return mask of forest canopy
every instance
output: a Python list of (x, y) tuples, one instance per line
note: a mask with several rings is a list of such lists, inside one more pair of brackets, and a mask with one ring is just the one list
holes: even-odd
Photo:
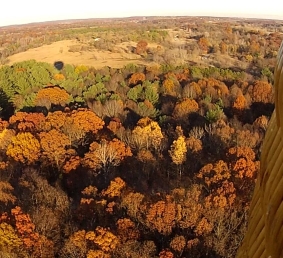
[[(274, 107), (273, 66), (260, 63), (262, 50), (268, 59), (271, 54), (258, 39), (259, 32), (249, 32), (249, 42), (246, 47), (233, 50), (231, 40), (236, 35), (247, 35), (240, 29), (223, 23), (225, 38), (219, 46), (221, 54), (242, 52), (242, 57), (251, 59), (249, 68), (184, 63), (161, 62), (153, 65), (141, 65), (130, 63), (120, 68), (105, 66), (100, 68), (81, 64), (69, 64), (62, 60), (55, 60), (51, 63), (28, 60), (0, 66), (0, 257), (61, 257), (65, 258), (120, 257), (168, 258), (175, 257), (234, 257), (246, 230), (247, 216), (257, 174), (260, 167), (261, 146)], [(169, 34), (153, 28), (145, 33), (142, 29), (136, 32), (136, 54), (146, 58), (151, 55), (148, 45), (149, 40), (162, 42)], [(207, 34), (197, 38), (198, 50), (206, 54), (215, 46)], [(202, 24), (184, 29), (203, 31), (211, 27), (209, 22), (206, 27)], [(88, 33), (93, 29), (80, 28), (76, 32), (69, 29), (64, 36), (84, 31)], [(275, 50), (279, 35), (270, 35), (270, 40)], [(96, 34), (108, 31), (96, 28)], [(116, 32), (124, 31), (118, 26)]]

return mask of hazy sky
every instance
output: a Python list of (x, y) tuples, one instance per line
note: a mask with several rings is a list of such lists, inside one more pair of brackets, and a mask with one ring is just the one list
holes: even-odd
[(1, 0), (0, 26), (16, 24), (20, 24), (33, 22), (70, 19), (113, 17), (145, 16), (156, 15), (189, 15), (227, 16), (270, 18), (283, 20), (283, 0), (271, 0), (267, 1), (251, 0), (235, 0), (231, 1), (225, 0), (195, 0), (191, 1), (187, 0), (141, 0), (139, 1), (119, 0), (37, 0)]

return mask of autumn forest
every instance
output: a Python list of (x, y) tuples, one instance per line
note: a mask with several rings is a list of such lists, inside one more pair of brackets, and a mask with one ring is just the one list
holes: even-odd
[[(0, 257), (7, 258), (111, 258), (128, 258), (235, 257), (246, 230), (249, 207), (260, 162), (261, 145), (274, 107), (273, 75), (277, 52), (283, 37), (282, 21), (180, 17), (175, 19), (153, 17), (148, 19), (86, 20), (56, 24), (52, 23), (0, 28)], [(58, 58), (50, 62), (32, 59), (13, 61), (16, 54), (66, 40), (76, 40), (67, 52), (67, 47), (56, 49)], [(68, 63), (61, 57), (66, 53), (96, 54), (94, 66), (78, 62)], [(114, 64), (103, 66), (106, 59), (99, 59), (105, 52), (124, 56)]]

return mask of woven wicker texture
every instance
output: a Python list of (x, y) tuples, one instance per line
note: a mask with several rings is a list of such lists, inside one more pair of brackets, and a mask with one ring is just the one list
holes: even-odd
[(278, 55), (275, 70), (275, 80), (274, 84), (275, 90), (275, 110), (270, 120), (264, 141), (261, 156), (261, 165), (260, 172), (258, 176), (250, 209), (250, 215), (248, 225), (248, 229), (244, 239), (242, 245), (238, 251), (237, 258), (278, 258), (283, 257), (283, 44), (282, 42)]

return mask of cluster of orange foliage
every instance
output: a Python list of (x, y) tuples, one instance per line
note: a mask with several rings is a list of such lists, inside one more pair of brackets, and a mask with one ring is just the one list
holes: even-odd
[(11, 210), (11, 215), (14, 217), (15, 221), (15, 226), (16, 230), (23, 242), (25, 246), (29, 249), (36, 245), (39, 239), (39, 234), (35, 232), (35, 226), (32, 222), (29, 215), (28, 214), (24, 214), (19, 206), (16, 206), (15, 208)]
[[(92, 106), (83, 100), (84, 94), (71, 96), (66, 90), (57, 86), (50, 86), (39, 90), (35, 95), (35, 105), (48, 108), (47, 113), (17, 112), (9, 117), (8, 121), (0, 120), (0, 207), (8, 207), (9, 212), (0, 214), (0, 251), (20, 253), (23, 249), (23, 256), (51, 258), (56, 245), (56, 255), (64, 257), (134, 257), (133, 252), (141, 254), (148, 250), (148, 257), (194, 257), (193, 252), (198, 248), (213, 249), (214, 236), (220, 232), (232, 231), (225, 214), (240, 213), (241, 207), (249, 205), (248, 196), (260, 164), (257, 158), (260, 144), (268, 123), (268, 116), (259, 116), (254, 122), (251, 117), (249, 124), (241, 124), (240, 115), (248, 114), (251, 102), (273, 103), (272, 86), (266, 82), (256, 81), (250, 84), (234, 80), (233, 94), (228, 95), (231, 88), (219, 79), (221, 71), (215, 70), (218, 80), (201, 73), (197, 82), (191, 69), (182, 68), (162, 74), (160, 67), (147, 68), (142, 73), (140, 69), (131, 69), (130, 78), (124, 78), (120, 72), (113, 80), (110, 67), (100, 71), (82, 66), (74, 68), (75, 78), (80, 78), (79, 84), (87, 90), (103, 86), (103, 94), (97, 95)], [(127, 106), (126, 96), (132, 86), (146, 89), (149, 82), (153, 84), (135, 100), (145, 109), (156, 110), (150, 117)], [(205, 116), (205, 111), (217, 104), (227, 116), (214, 122)], [(69, 74), (65, 72), (52, 75), (58, 84), (67, 82)], [(140, 41), (137, 46), (137, 54), (146, 54), (148, 43)], [(199, 46), (203, 52), (207, 51), (210, 44), (204, 37), (199, 40)], [(225, 40), (220, 45), (220, 51), (226, 53), (231, 50)], [(46, 184), (38, 183), (41, 176), (45, 177)], [(176, 169), (184, 176), (182, 181), (176, 174)], [(229, 122), (229, 112), (237, 116)], [(51, 216), (46, 223), (42, 214)], [(57, 237), (52, 230), (58, 226)], [(224, 244), (228, 246), (232, 241), (227, 240)], [(66, 209), (61, 208), (63, 199)], [(33, 111), (42, 109), (34, 106)], [(38, 172), (28, 173), (37, 168)], [(195, 257), (201, 257), (201, 251)], [(79, 77), (87, 74), (88, 78)], [(19, 68), (19, 72), (26, 71)], [(187, 125), (182, 127), (177, 124)]]
[(255, 178), (255, 173), (258, 171), (259, 167), (259, 161), (255, 161), (255, 154), (253, 150), (251, 148), (247, 147), (233, 147), (235, 148), (230, 148), (228, 152), (230, 158), (234, 157), (233, 160), (234, 160), (231, 164), (232, 171), (235, 173), (235, 177), (241, 178), (241, 179), (245, 177), (251, 178)]
[(144, 73), (136, 72), (138, 73), (133, 73), (130, 78), (129, 80), (129, 84), (132, 85), (136, 85), (136, 84), (144, 82), (146, 78)]
[(193, 112), (197, 112), (199, 108), (199, 106), (197, 102), (193, 99), (185, 99), (180, 102), (177, 103), (174, 109), (173, 114), (174, 118), (178, 119), (188, 119), (188, 115)]
[(166, 201), (159, 201), (151, 205), (146, 216), (146, 219), (148, 224), (150, 228), (154, 228), (155, 229), (159, 232), (165, 235), (167, 235), (171, 233), (173, 228), (174, 228), (176, 221), (175, 222), (177, 210), (175, 202), (172, 202), (171, 197), (167, 195)]
[(20, 131), (29, 131), (31, 132), (39, 130), (41, 125), (45, 122), (45, 115), (44, 117), (43, 113), (33, 113), (21, 112), (17, 112), (16, 114), (10, 117), (9, 122), (11, 126)]
[(7, 148), (6, 155), (11, 157), (16, 161), (18, 161), (24, 164), (30, 164), (36, 161), (37, 161), (40, 156), (40, 144), (39, 142), (31, 133), (27, 132), (21, 132), (23, 133), (19, 133), (11, 138), (11, 142), (8, 146)]
[(35, 102), (37, 106), (42, 106), (47, 108), (49, 110), (52, 104), (55, 105), (65, 106), (67, 104), (71, 101), (71, 97), (65, 90), (60, 88), (56, 86), (49, 86), (49, 87), (39, 90), (35, 99)]
[(263, 81), (255, 81), (254, 84), (249, 87), (249, 92), (252, 98), (253, 102), (272, 103), (274, 100), (274, 93), (272, 85), (270, 83)]

